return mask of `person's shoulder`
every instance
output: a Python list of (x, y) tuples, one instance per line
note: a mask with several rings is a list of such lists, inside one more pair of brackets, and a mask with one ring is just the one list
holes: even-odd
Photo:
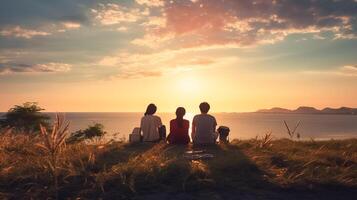
[(202, 116), (202, 114), (198, 114), (194, 116), (194, 118), (198, 118)]
[(199, 117), (200, 119), (201, 114), (198, 114), (193, 117), (193, 121), (196, 121)]
[(156, 115), (151, 115), (156, 119), (160, 119), (161, 121), (161, 118), (160, 117)]
[(170, 123), (174, 123), (176, 120), (177, 119), (174, 119), (170, 120)]
[(153, 118), (156, 122), (161, 123), (162, 123), (161, 120), (161, 118), (159, 116), (153, 115)]
[(213, 115), (207, 114), (208, 120), (215, 121), (216, 121), (216, 119)]

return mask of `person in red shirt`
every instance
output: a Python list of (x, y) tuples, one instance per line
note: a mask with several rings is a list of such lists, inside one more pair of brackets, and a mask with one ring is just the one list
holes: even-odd
[(186, 112), (184, 108), (182, 107), (178, 107), (176, 110), (176, 119), (171, 120), (170, 123), (170, 133), (168, 137), (168, 142), (171, 144), (187, 144), (190, 142), (189, 133), (188, 135), (189, 127), (189, 121), (184, 119), (183, 118)]

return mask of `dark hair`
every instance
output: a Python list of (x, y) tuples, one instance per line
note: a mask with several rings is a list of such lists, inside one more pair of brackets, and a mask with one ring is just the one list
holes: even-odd
[(184, 116), (186, 112), (185, 108), (181, 107), (178, 107), (176, 110), (176, 120), (178, 124), (179, 127), (183, 127), (183, 116)]
[(202, 102), (199, 106), (201, 113), (205, 113), (204, 114), (208, 113), (209, 109), (210, 109), (210, 105), (206, 102)]
[(151, 103), (151, 104), (148, 105), (146, 111), (144, 115), (146, 116), (147, 115), (151, 115), (156, 114), (154, 113), (158, 110), (157, 109), (156, 105)]

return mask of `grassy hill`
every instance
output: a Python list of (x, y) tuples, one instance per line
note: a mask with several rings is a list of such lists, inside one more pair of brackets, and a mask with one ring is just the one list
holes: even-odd
[[(58, 153), (58, 159), (56, 163), (56, 175), (58, 179), (58, 186), (54, 188), (53, 177), (53, 168), (50, 155), (40, 148), (41, 139), (8, 133), (0, 134), (0, 199), (35, 199), (56, 198), (56, 190), (60, 199), (166, 199), (299, 199), (351, 199), (357, 195), (357, 139), (321, 141), (294, 141), (286, 139), (274, 140), (255, 139), (242, 141), (235, 140), (229, 144), (223, 144), (214, 146), (195, 148), (191, 146), (172, 146), (164, 143), (152, 144), (130, 144), (119, 142), (89, 144), (81, 143), (64, 146)], [(214, 158), (203, 160), (191, 160), (184, 157), (186, 150), (198, 149), (213, 154)]]

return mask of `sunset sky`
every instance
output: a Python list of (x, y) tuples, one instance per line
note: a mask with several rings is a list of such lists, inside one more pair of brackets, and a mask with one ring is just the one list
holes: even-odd
[(200, 101), (209, 101), (214, 112), (242, 112), (278, 106), (288, 108), (295, 108), (301, 105), (312, 106), (319, 108), (344, 106), (357, 107), (357, 0), (176, 0), (121, 0), (113, 1), (75, 0), (1, 0), (0, 5), (0, 111), (7, 111), (11, 106), (28, 101), (36, 101), (48, 111), (143, 111), (148, 103), (156, 103), (159, 112), (172, 112), (178, 106), (185, 106), (189, 111), (197, 112)]

